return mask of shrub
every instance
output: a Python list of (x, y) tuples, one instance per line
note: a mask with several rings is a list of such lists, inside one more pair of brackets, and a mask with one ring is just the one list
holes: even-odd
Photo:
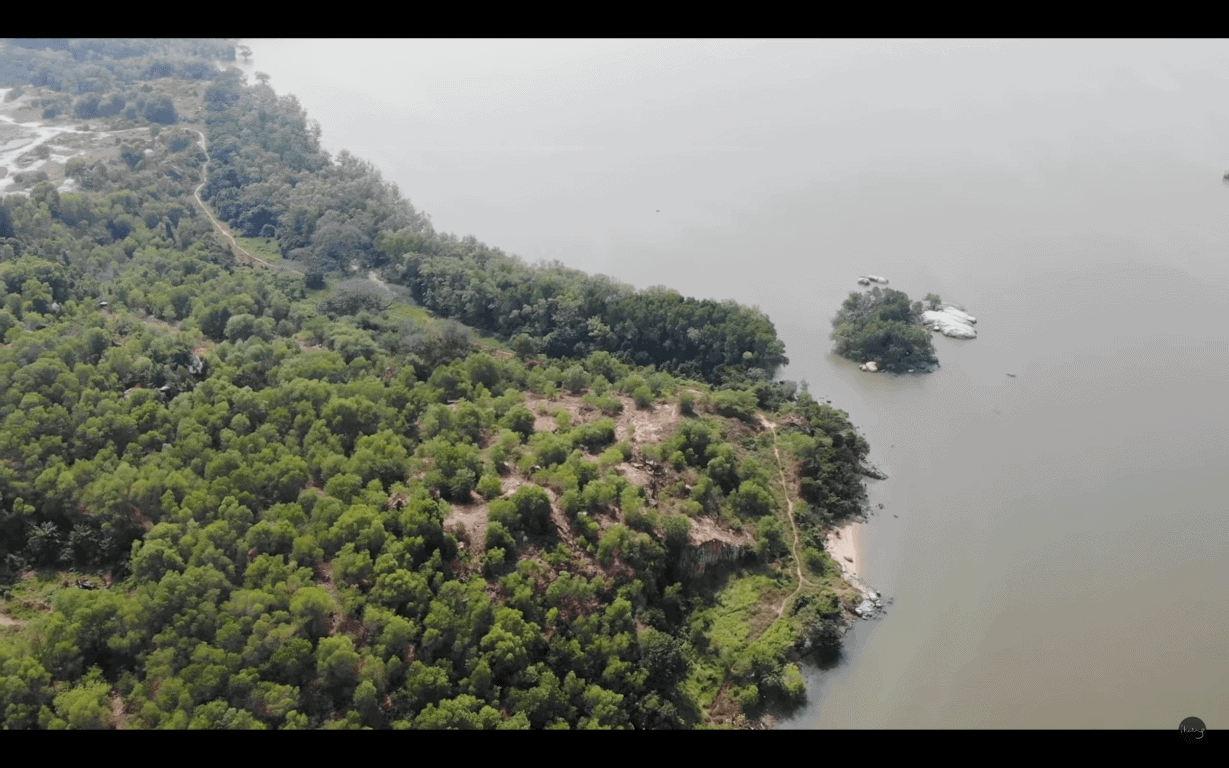
[(521, 529), (532, 534), (543, 534), (551, 530), (551, 499), (544, 489), (536, 485), (526, 485), (519, 488), (510, 499), (515, 508)]
[(332, 295), (319, 303), (318, 308), (320, 312), (334, 318), (347, 315), (353, 315), (365, 310), (377, 313), (386, 310), (392, 302), (380, 287), (368, 280), (355, 279), (347, 281), (338, 287)]
[(781, 686), (780, 695), (788, 701), (799, 705), (806, 700), (806, 687), (805, 680), (800, 669), (797, 664), (789, 663), (785, 667), (781, 676)]
[(530, 441), (538, 463), (543, 467), (547, 467), (561, 463), (566, 460), (570, 452), (567, 443), (560, 437), (550, 433), (536, 433)]
[(809, 546), (804, 549), (804, 555), (809, 569), (815, 576), (823, 576), (827, 567), (827, 559), (822, 551)]
[(488, 549), (483, 559), (483, 567), (484, 575), (489, 577), (499, 575), (505, 568), (506, 554), (503, 548), (495, 547), (497, 548)]
[(623, 408), (623, 403), (618, 397), (610, 394), (600, 394), (592, 393), (583, 397), (582, 402), (600, 410), (605, 416), (613, 416), (622, 412)]
[(560, 500), (560, 506), (564, 513), (571, 518), (575, 518), (578, 513), (584, 511), (585, 507), (585, 501), (582, 492), (576, 488), (570, 488), (561, 495)]
[(645, 500), (644, 490), (640, 486), (630, 485), (621, 491), (620, 496), (620, 506), (629, 517), (634, 514), (638, 514), (644, 508)]
[(472, 469), (466, 468), (462, 468), (457, 471), (448, 483), (448, 495), (450, 499), (463, 503), (469, 500), (470, 495), (476, 485), (477, 479), (477, 475)]
[(613, 446), (602, 452), (598, 459), (598, 463), (601, 468), (605, 469), (620, 463), (625, 460), (621, 449), (617, 446)]
[(615, 423), (612, 419), (606, 418), (595, 422), (578, 427), (572, 434), (573, 444), (584, 448), (590, 452), (615, 442)]
[(746, 390), (722, 390), (712, 394), (712, 406), (717, 413), (726, 417), (737, 418), (746, 422), (753, 422), (758, 400), (754, 393)]
[(495, 443), (490, 449), (489, 455), (498, 470), (507, 461), (515, 461), (518, 453), (521, 439), (517, 433), (506, 430), (500, 434)]
[(583, 368), (579, 365), (573, 365), (564, 372), (562, 380), (562, 386), (570, 392), (574, 394), (578, 394), (584, 391), (588, 387), (589, 381), (588, 376)]
[(485, 547), (488, 551), (497, 548), (510, 552), (515, 552), (516, 548), (515, 540), (512, 534), (506, 526), (501, 522), (493, 519), (488, 526), (484, 543)]
[(665, 544), (670, 547), (680, 549), (688, 544), (691, 525), (691, 521), (687, 516), (676, 515), (666, 518), (663, 522)]
[(747, 480), (741, 483), (740, 487), (730, 498), (732, 506), (735, 512), (744, 517), (758, 517), (770, 513), (775, 505), (775, 501), (770, 492), (754, 481)]
[(169, 97), (161, 97), (148, 100), (146, 103), (143, 112), (146, 119), (153, 123), (170, 124), (177, 122), (178, 118), (172, 99)]
[(742, 686), (735, 689), (734, 697), (744, 709), (750, 708), (758, 703), (760, 699), (760, 694), (758, 686), (754, 684)]
[(502, 491), (502, 480), (498, 475), (492, 474), (485, 474), (479, 481), (477, 487), (478, 492), (486, 499), (491, 499), (497, 497)]
[(775, 518), (767, 517), (759, 522), (759, 535), (756, 548), (758, 557), (765, 561), (771, 561), (788, 552), (788, 546), (786, 542), (780, 525)]
[(517, 404), (508, 409), (500, 423), (506, 428), (520, 435), (523, 442), (528, 439), (534, 432), (535, 415), (524, 405)]

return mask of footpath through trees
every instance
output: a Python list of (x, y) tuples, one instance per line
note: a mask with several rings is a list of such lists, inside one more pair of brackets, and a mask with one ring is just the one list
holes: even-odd
[[(207, 160), (202, 166), (200, 183), (194, 191), (194, 197), (198, 205), (210, 220), (217, 231), (230, 242), (232, 248), (244, 257), (250, 260), (249, 264), (258, 263), (269, 268), (275, 268), (272, 264), (256, 256), (240, 246), (235, 239), (221, 224), (214, 216), (203, 201), (200, 194), (207, 181), (207, 170), (211, 158), (209, 154), (205, 137), (202, 131), (195, 129), (190, 129), (200, 137), (202, 148)], [(295, 274), (303, 275), (303, 273), (292, 269), (282, 268)]]

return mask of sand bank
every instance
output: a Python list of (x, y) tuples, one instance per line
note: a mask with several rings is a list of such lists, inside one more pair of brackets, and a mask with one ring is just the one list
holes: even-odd
[(860, 532), (865, 523), (861, 522), (849, 522), (839, 528), (830, 531), (826, 538), (827, 551), (840, 566), (845, 579), (865, 594), (870, 589), (860, 580), (859, 565), (861, 561), (862, 548), (860, 538)]

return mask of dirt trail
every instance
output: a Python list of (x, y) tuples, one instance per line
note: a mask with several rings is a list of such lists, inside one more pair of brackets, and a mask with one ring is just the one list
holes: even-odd
[(124, 730), (128, 729), (128, 719), (125, 710), (125, 703), (119, 691), (116, 690), (111, 693), (110, 700), (110, 706), (112, 717), (112, 722), (116, 730)]
[[(202, 200), (200, 193), (207, 182), (207, 171), (211, 158), (208, 152), (206, 140), (203, 133), (196, 129), (190, 129), (200, 137), (202, 150), (207, 158), (201, 169), (201, 181), (194, 191), (194, 196), (198, 205), (210, 220), (217, 231), (230, 242), (233, 248), (254, 262), (270, 268), (277, 268), (268, 262), (252, 254), (237, 244), (235, 239), (216, 219)], [(303, 275), (303, 273), (290, 269), (284, 269), (295, 274)]]
[[(803, 576), (801, 568), (801, 560), (798, 554), (798, 530), (794, 518), (794, 509), (776, 439), (776, 425), (760, 413), (759, 418), (761, 424), (772, 432), (774, 440), (774, 453), (777, 462), (780, 479), (787, 503), (787, 511), (793, 534), (793, 550), (796, 574), (799, 582), (795, 590), (785, 597), (776, 609), (777, 617), (766, 626), (759, 636), (761, 639), (783, 617), (785, 609), (805, 586), (817, 587)], [(729, 698), (730, 681), (726, 678), (714, 702), (714, 706), (709, 715), (710, 721), (714, 721), (714, 710), (719, 709), (717, 702), (726, 702), (719, 708), (732, 707), (733, 705)], [(716, 720), (725, 720), (724, 716), (718, 716)]]
[(380, 279), (374, 270), (370, 270), (367, 275), (369, 280), (377, 284), (387, 295), (392, 296), (393, 292), (385, 282)]
[(772, 431), (774, 442), (774, 454), (776, 458), (781, 484), (787, 503), (788, 518), (793, 532), (793, 540), (792, 549), (798, 581), (798, 585), (794, 591), (783, 600), (777, 610), (778, 621), (783, 614), (785, 607), (794, 599), (804, 586), (818, 586), (808, 581), (803, 575), (801, 568), (801, 560), (798, 550), (799, 533), (794, 517), (794, 509), (777, 443), (776, 426), (761, 413), (759, 417), (762, 425)]

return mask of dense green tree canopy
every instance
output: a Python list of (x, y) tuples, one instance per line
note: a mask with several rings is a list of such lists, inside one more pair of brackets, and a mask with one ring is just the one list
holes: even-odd
[[(528, 266), (474, 240), (441, 234), (368, 164), (344, 152), (329, 157), (297, 101), (213, 66), (234, 57), (234, 45), (220, 41), (29, 39), (0, 42), (0, 83), (22, 86), (45, 109), (126, 133), (111, 153), (68, 163), (72, 191), (35, 181), (0, 199), (0, 517), (0, 610), (16, 618), (0, 626), (0, 726), (8, 728), (677, 728), (705, 723), (726, 680), (748, 703), (794, 692), (795, 640), (830, 644), (837, 615), (826, 598), (786, 613), (765, 641), (720, 624), (723, 607), (759, 578), (789, 593), (790, 525), (759, 412), (791, 412), (800, 425), (782, 449), (800, 478), (802, 541), (824, 562), (813, 542), (825, 521), (853, 513), (860, 497), (856, 469), (867, 448), (844, 416), (770, 376), (787, 358), (768, 317), (734, 302), (698, 301), (662, 287), (642, 291), (555, 265)], [(205, 160), (197, 129), (207, 134), (210, 162), (202, 195), (219, 220), (274, 262), (272, 269), (244, 269), (193, 197)], [(743, 545), (705, 575), (697, 542), (715, 530)], [(661, 432), (649, 441), (632, 428), (647, 421)], [(380, 269), (387, 287), (362, 278)]]
[(902, 292), (876, 286), (863, 293), (851, 293), (832, 321), (834, 329), (832, 333), (837, 354), (859, 362), (875, 361), (885, 370), (899, 373), (911, 368), (922, 369), (937, 361), (930, 332), (921, 324), (922, 303), (918, 302), (911, 304), (908, 296)]

